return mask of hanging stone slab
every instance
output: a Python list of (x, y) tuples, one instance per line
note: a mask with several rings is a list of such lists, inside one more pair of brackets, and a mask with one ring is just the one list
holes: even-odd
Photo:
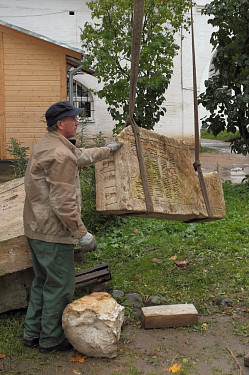
[(118, 343), (121, 332), (121, 328), (124, 318), (124, 307), (118, 304), (110, 294), (103, 292), (95, 292), (88, 296), (85, 296), (73, 302), (66, 307), (62, 316), (62, 325), (66, 336), (75, 349), (79, 352), (88, 356), (95, 357), (113, 358), (117, 355)]
[[(131, 215), (181, 221), (208, 220), (208, 216), (200, 185), (198, 176), (194, 170), (188, 146), (184, 143), (148, 130), (140, 128), (140, 137), (152, 200), (154, 208), (154, 212), (147, 214), (144, 195), (136, 151), (135, 140), (131, 126), (124, 129), (115, 139), (119, 142), (124, 142), (123, 146), (106, 160), (100, 161), (95, 164), (96, 178), (96, 209), (102, 212), (121, 215)], [(213, 215), (213, 220), (225, 217), (225, 204), (221, 180), (217, 172), (213, 172), (204, 176), (209, 200)]]

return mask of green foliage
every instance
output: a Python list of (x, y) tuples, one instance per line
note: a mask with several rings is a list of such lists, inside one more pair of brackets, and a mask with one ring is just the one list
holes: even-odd
[[(86, 52), (84, 66), (88, 68), (90, 67), (96, 71), (99, 82), (103, 82), (103, 88), (96, 92), (100, 98), (105, 98), (110, 113), (116, 124), (115, 132), (119, 132), (125, 124), (129, 110), (130, 61), (132, 36), (133, 6), (133, 0), (119, 0), (114, 2), (110, 0), (101, 1), (94, 0), (87, 3), (92, 13), (93, 22), (86, 22), (82, 31), (82, 46)], [(138, 125), (151, 130), (167, 110), (162, 105), (165, 100), (164, 95), (169, 84), (173, 69), (173, 60), (179, 48), (175, 41), (174, 37), (181, 27), (188, 28), (188, 22), (185, 15), (190, 5), (189, 0), (170, 0), (166, 1), (158, 0), (145, 0), (144, 22), (142, 33), (141, 50), (136, 102), (134, 116)]]
[(249, 134), (248, 130), (249, 120), (249, 28), (248, 0), (214, 0), (204, 7), (203, 14), (210, 16), (208, 23), (216, 28), (211, 37), (210, 41), (215, 51), (212, 63), (213, 67), (212, 75), (209, 79), (205, 81), (206, 91), (200, 95), (199, 101), (211, 114), (203, 121), (203, 126), (208, 128), (215, 136), (225, 130), (235, 134), (238, 129), (241, 137), (236, 138), (232, 141), (231, 146), (232, 151), (246, 155), (249, 151)]
[(28, 147), (21, 146), (21, 142), (18, 142), (15, 138), (11, 138), (10, 142), (12, 143), (6, 148), (6, 149), (14, 159), (12, 167), (12, 172), (15, 178), (19, 178), (24, 176), (25, 174), (26, 169), (28, 160), (27, 153)]

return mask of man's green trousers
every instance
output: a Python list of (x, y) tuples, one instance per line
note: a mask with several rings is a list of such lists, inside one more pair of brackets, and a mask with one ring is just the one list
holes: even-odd
[(30, 299), (25, 320), (24, 333), (24, 337), (31, 338), (35, 338), (39, 337), (39, 345), (48, 348), (58, 345), (64, 341), (65, 337), (62, 327), (61, 319), (63, 311), (66, 305), (72, 301), (75, 285), (74, 258), (74, 246), (69, 244), (64, 244), (52, 243), (31, 239), (27, 239), (31, 250), (33, 267), (35, 275), (32, 285)]

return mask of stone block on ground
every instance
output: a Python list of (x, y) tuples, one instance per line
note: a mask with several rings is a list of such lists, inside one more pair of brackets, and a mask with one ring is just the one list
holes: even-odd
[(118, 304), (110, 294), (103, 292), (95, 292), (88, 296), (85, 296), (73, 302), (66, 307), (62, 316), (62, 325), (66, 336), (75, 349), (79, 352), (88, 356), (95, 357), (101, 357), (112, 358), (117, 355), (118, 342), (121, 334), (121, 328), (124, 318), (124, 307)]
[[(204, 219), (208, 220), (208, 216), (198, 177), (192, 165), (190, 152), (188, 146), (184, 143), (171, 138), (160, 135), (152, 131), (140, 128), (140, 136), (151, 195), (154, 209), (153, 213), (146, 214), (146, 207), (135, 144), (135, 140), (131, 126), (124, 129), (117, 137), (117, 141), (124, 142), (123, 146), (107, 160), (100, 161), (95, 165), (96, 177), (96, 207), (98, 211), (121, 215), (125, 214), (184, 221)], [(211, 208), (215, 220), (225, 217), (225, 204), (221, 180), (217, 172), (213, 172), (204, 176)]]
[(32, 281), (34, 276), (33, 272), (30, 249), (24, 235), (23, 222), (23, 208), (25, 195), (24, 188), (24, 177), (6, 182), (0, 185), (0, 215), (1, 219), (0, 232), (0, 313), (16, 309), (27, 307), (29, 298)]
[(247, 367), (249, 367), (249, 352), (244, 358), (244, 365)]
[(145, 329), (153, 328), (174, 327), (194, 325), (198, 324), (198, 312), (193, 304), (178, 304), (176, 305), (164, 305), (145, 307), (142, 308), (142, 311), (144, 326)]
[(0, 242), (0, 296), (1, 294), (0, 303), (0, 313), (16, 309), (27, 307), (29, 298), (31, 285), (34, 275), (32, 265), (30, 250), (28, 244), (24, 235), (23, 235)]
[(0, 215), (1, 219), (0, 232), (0, 242), (20, 236), (24, 234), (23, 223), (23, 209), (25, 196), (24, 185), (24, 178), (19, 178), (0, 184)]

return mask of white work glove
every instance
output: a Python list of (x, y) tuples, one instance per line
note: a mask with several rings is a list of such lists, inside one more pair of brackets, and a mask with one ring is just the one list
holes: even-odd
[(97, 246), (97, 243), (95, 238), (91, 233), (87, 232), (86, 235), (81, 238), (80, 239), (79, 241), (81, 246), (81, 250), (84, 252), (90, 252), (96, 250)]
[(109, 147), (111, 150), (111, 152), (114, 152), (118, 150), (123, 144), (123, 142), (121, 142), (119, 143), (113, 140), (109, 140), (106, 144), (106, 147)]

